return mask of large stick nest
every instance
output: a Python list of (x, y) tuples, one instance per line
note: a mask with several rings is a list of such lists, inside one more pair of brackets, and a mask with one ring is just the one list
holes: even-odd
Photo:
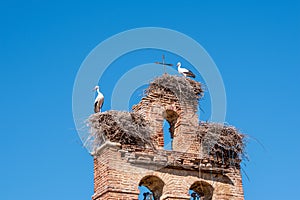
[(108, 111), (101, 113), (96, 113), (90, 116), (88, 120), (88, 124), (90, 128), (90, 133), (89, 144), (92, 145), (92, 149), (95, 150), (96, 148), (101, 146), (104, 142), (108, 140), (112, 142), (116, 142), (122, 144), (126, 144), (137, 145), (140, 147), (145, 147), (146, 143), (149, 146), (153, 147), (150, 138), (151, 128), (146, 120), (140, 115), (136, 113), (117, 111)]
[(146, 94), (154, 93), (158, 93), (162, 95), (163, 97), (166, 93), (173, 94), (178, 99), (181, 104), (186, 104), (190, 105), (196, 110), (197, 110), (198, 104), (198, 100), (202, 97), (203, 93), (203, 90), (200, 83), (185, 77), (181, 76), (177, 76), (166, 74), (162, 75), (164, 76), (158, 77), (152, 82), (150, 84), (146, 91)]
[(245, 154), (244, 149), (245, 151), (245, 135), (240, 133), (235, 127), (231, 126), (226, 126), (222, 124), (214, 123), (202, 123), (200, 126), (200, 130), (199, 134), (202, 147), (202, 152), (204, 156), (211, 156), (215, 157), (220, 158), (225, 161), (229, 160), (236, 159), (240, 160)]

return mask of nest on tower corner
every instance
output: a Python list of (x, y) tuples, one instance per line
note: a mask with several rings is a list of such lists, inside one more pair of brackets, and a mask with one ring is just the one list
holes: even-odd
[(178, 76), (166, 74), (163, 75), (159, 77), (158, 77), (151, 82), (149, 87), (148, 87), (145, 92), (147, 96), (148, 95), (152, 93), (158, 94), (162, 97), (166, 95), (164, 94), (169, 94), (173, 95), (180, 104), (186, 104), (192, 106), (196, 111), (198, 107), (198, 103), (199, 99), (203, 96), (203, 92), (202, 86), (200, 83), (188, 78), (186, 78), (182, 76)]
[(202, 156), (207, 158), (212, 157), (215, 159), (219, 160), (223, 163), (235, 164), (239, 164), (242, 159), (247, 159), (245, 151), (246, 144), (245, 139), (245, 135), (239, 132), (235, 127), (231, 126), (227, 126), (222, 124), (216, 123), (201, 123), (198, 134), (200, 141), (202, 149)]
[(119, 143), (123, 145), (129, 144), (132, 145), (136, 145), (140, 147), (146, 147), (146, 145), (153, 147), (153, 145), (150, 138), (151, 128), (146, 120), (140, 115), (136, 113), (120, 111), (110, 111), (100, 113), (96, 113), (90, 116), (87, 122), (90, 129), (90, 134), (88, 140), (92, 150), (94, 150), (103, 145), (107, 141)]

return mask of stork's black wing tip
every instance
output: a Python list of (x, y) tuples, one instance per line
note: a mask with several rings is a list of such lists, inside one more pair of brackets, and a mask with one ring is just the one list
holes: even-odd
[(98, 102), (95, 102), (94, 107), (94, 113), (100, 112), (99, 111), (99, 109), (97, 105), (98, 105)]

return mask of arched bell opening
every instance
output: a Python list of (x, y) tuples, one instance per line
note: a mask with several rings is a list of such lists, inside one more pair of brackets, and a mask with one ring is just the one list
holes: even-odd
[(150, 175), (151, 176), (146, 176), (143, 178), (141, 180), (139, 184), (140, 188), (142, 186), (146, 187), (149, 191), (146, 191), (145, 187), (143, 192), (141, 189), (142, 195), (140, 193), (140, 197), (145, 198), (145, 200), (159, 200), (163, 192), (163, 188), (165, 184), (159, 177)]
[(213, 195), (213, 190), (214, 190), (212, 186), (208, 183), (203, 181), (196, 181), (196, 182), (192, 184), (189, 190), (190, 195), (190, 199), (193, 200), (211, 200)]
[(164, 145), (164, 149), (167, 150), (173, 150), (173, 146), (172, 143), (177, 126), (178, 120), (179, 115), (175, 111), (167, 109), (168, 110), (163, 111), (163, 115), (162, 113), (164, 119), (163, 124)]

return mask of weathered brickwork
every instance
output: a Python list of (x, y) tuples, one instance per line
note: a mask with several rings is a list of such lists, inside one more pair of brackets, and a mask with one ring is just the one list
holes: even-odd
[[(242, 181), (240, 170), (240, 160), (236, 158), (232, 159), (228, 157), (225, 163), (224, 158), (211, 155), (204, 157), (201, 152), (201, 144), (199, 138), (199, 132), (203, 131), (198, 119), (197, 111), (194, 106), (187, 103), (180, 102), (174, 93), (167, 91), (162, 95), (161, 90), (152, 89), (141, 101), (141, 102), (133, 107), (133, 111), (140, 114), (148, 121), (153, 129), (150, 137), (155, 148), (147, 147), (141, 147), (129, 144), (123, 144), (107, 141), (100, 147), (93, 152), (94, 162), (94, 191), (93, 200), (137, 200), (140, 192), (138, 186), (146, 186), (153, 194), (156, 200), (190, 200), (190, 196), (189, 191), (192, 190), (201, 196), (201, 200), (244, 200)], [(170, 133), (173, 140), (172, 150), (164, 150), (164, 141), (163, 122), (165, 118), (170, 124)], [(196, 87), (200, 87), (199, 83), (189, 80)]]
[[(213, 188), (212, 196), (212, 200), (243, 200), (243, 193), (242, 182), (239, 168), (232, 166), (224, 166), (220, 163), (205, 159), (201, 160), (197, 154), (186, 153), (171, 151), (160, 150), (159, 152), (143, 152), (136, 149), (133, 151), (116, 143), (107, 142), (97, 152), (94, 156), (95, 163), (95, 167), (94, 171), (95, 175), (94, 183), (95, 187), (95, 193), (93, 197), (94, 200), (115, 199), (137, 199), (139, 192), (138, 187), (145, 177), (154, 177), (162, 181), (162, 191), (159, 195), (160, 199), (190, 199), (188, 192), (192, 185), (198, 182), (206, 183)], [(156, 186), (145, 182), (144, 185), (150, 189)]]
[[(166, 119), (169, 123), (172, 130), (171, 132), (171, 136), (173, 139), (173, 150), (186, 151), (194, 151), (189, 147), (195, 146), (199, 147), (199, 143), (197, 146), (191, 143), (198, 141), (193, 137), (198, 125), (198, 116), (194, 106), (187, 103), (182, 102), (178, 101), (178, 97), (174, 94), (170, 92), (166, 92), (162, 97), (160, 89), (159, 91), (152, 90), (152, 92), (143, 98), (141, 102), (133, 107), (133, 111), (143, 115), (151, 124), (154, 129), (152, 137), (153, 141), (157, 148), (163, 148), (164, 144), (163, 133), (163, 120)], [(184, 140), (188, 140), (188, 142), (183, 143)]]

